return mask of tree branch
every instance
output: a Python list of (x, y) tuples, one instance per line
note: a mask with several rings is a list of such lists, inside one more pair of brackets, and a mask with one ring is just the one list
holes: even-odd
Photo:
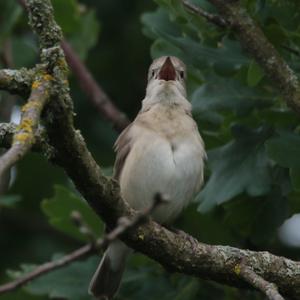
[(61, 44), (62, 48), (63, 49), (69, 66), (73, 72), (77, 79), (83, 91), (87, 94), (88, 98), (92, 104), (102, 116), (112, 123), (114, 127), (119, 133), (129, 125), (129, 121), (125, 114), (118, 110), (118, 109), (109, 98), (102, 88), (98, 85), (96, 81), (90, 72), (80, 59), (71, 46), (66, 40), (63, 40)]
[(274, 86), (278, 87), (288, 105), (298, 114), (300, 114), (300, 88), (297, 76), (279, 54), (273, 45), (269, 42), (260, 28), (240, 5), (239, 1), (208, 0), (217, 8), (219, 12), (230, 26), (230, 27), (235, 33), (241, 44), (251, 55), (261, 67), (272, 82)]
[(44, 75), (39, 75), (33, 83), (31, 95), (26, 105), (23, 106), (21, 120), (20, 124), (13, 137), (12, 147), (4, 154), (0, 158), (0, 178), (2, 178), (4, 173), (26, 154), (31, 148), (34, 143), (35, 139), (35, 134), (38, 127), (39, 122), (41, 113), (46, 103), (49, 98), (49, 92), (51, 76), (46, 74)]
[(255, 273), (252, 268), (243, 263), (241, 263), (241, 265), (236, 267), (236, 272), (242, 277), (251, 285), (259, 290), (263, 293), (271, 300), (284, 300), (284, 299), (279, 293), (276, 286), (273, 284), (265, 280), (260, 276)]
[(197, 6), (191, 3), (187, 0), (182, 0), (183, 5), (190, 11), (196, 15), (197, 15), (204, 18), (209, 22), (219, 27), (224, 28), (228, 26), (228, 23), (220, 16), (212, 14)]
[[(154, 199), (153, 204), (148, 208), (131, 219), (123, 217), (118, 220), (118, 226), (103, 237), (105, 238), (92, 241), (88, 244), (55, 261), (48, 262), (44, 264), (39, 266), (31, 272), (19, 278), (12, 282), (0, 286), (0, 295), (13, 291), (20, 287), (41, 276), (58, 269), (64, 267), (69, 264), (73, 262), (84, 258), (105, 248), (112, 242), (118, 238), (124, 233), (132, 229), (146, 221), (155, 208), (167, 201), (158, 194)], [(81, 224), (81, 217), (76, 214), (75, 216), (78, 227), (85, 227), (86, 225)]]

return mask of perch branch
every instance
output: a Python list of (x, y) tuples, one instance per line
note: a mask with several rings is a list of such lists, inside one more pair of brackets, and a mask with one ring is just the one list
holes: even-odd
[[(75, 261), (80, 260), (107, 247), (108, 245), (127, 231), (136, 227), (145, 222), (154, 209), (166, 201), (158, 194), (154, 199), (153, 204), (148, 208), (144, 211), (138, 214), (134, 218), (130, 219), (125, 217), (121, 217), (118, 221), (118, 226), (104, 237), (103, 239), (92, 240), (92, 242), (66, 255), (59, 259), (54, 261), (48, 262), (39, 266), (34, 270), (17, 279), (16, 280), (0, 286), (0, 295), (13, 291), (20, 287), (41, 276), (58, 269), (66, 266), (71, 263)], [(86, 228), (86, 224), (82, 224), (81, 216), (76, 213), (72, 217), (76, 219), (76, 222), (79, 228)]]

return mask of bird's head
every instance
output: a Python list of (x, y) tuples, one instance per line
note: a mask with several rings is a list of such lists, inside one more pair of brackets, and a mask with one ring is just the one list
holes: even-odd
[(173, 93), (177, 94), (178, 92), (181, 96), (186, 97), (185, 81), (186, 77), (186, 69), (185, 65), (181, 60), (176, 57), (172, 56), (164, 56), (154, 60), (149, 69), (148, 74), (148, 82), (146, 96), (150, 97), (158, 95), (165, 92)]

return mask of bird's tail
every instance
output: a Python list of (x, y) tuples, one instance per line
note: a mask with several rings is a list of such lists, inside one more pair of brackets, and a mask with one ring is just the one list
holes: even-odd
[(105, 253), (91, 281), (89, 288), (89, 293), (93, 295), (97, 299), (104, 299), (111, 300), (118, 290), (125, 267), (126, 260), (131, 251), (124, 243), (119, 240), (116, 240), (110, 244)]

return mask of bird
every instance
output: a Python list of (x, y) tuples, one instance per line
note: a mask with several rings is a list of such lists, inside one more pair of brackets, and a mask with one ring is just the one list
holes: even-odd
[[(119, 136), (114, 147), (116, 154), (113, 177), (118, 181), (122, 198), (133, 208), (140, 211), (150, 207), (157, 192), (168, 197), (167, 203), (155, 208), (151, 216), (155, 222), (165, 225), (171, 224), (199, 191), (203, 183), (204, 171), (204, 165), (206, 158), (205, 146), (197, 125), (192, 116), (192, 105), (187, 99), (185, 83), (186, 79), (186, 66), (180, 59), (174, 56), (163, 56), (154, 60), (149, 69), (146, 93), (141, 109), (134, 120)], [(97, 299), (113, 299), (119, 288), (128, 255), (134, 251), (119, 240), (115, 240), (108, 247), (90, 283), (89, 292)]]

